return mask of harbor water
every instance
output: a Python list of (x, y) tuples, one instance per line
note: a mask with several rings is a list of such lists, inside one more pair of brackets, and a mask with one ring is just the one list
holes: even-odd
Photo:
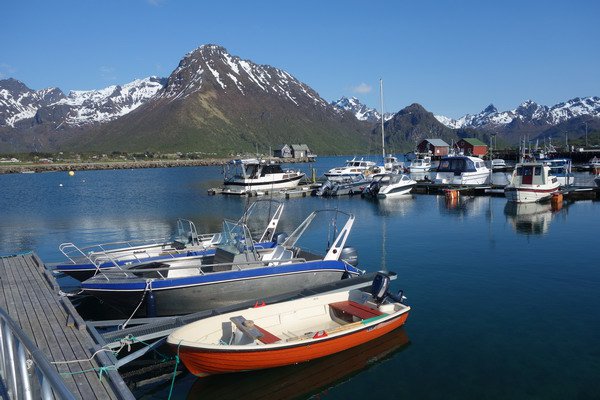
[[(392, 289), (403, 289), (412, 311), (405, 327), (372, 343), (321, 360), (278, 369), (196, 379), (186, 372), (175, 378), (172, 398), (203, 399), (276, 398), (318, 398), (491, 399), (596, 399), (600, 397), (600, 294), (600, 263), (597, 251), (600, 202), (587, 200), (567, 203), (557, 212), (548, 204), (510, 205), (501, 197), (462, 197), (449, 203), (444, 196), (408, 195), (401, 198), (371, 202), (357, 196), (325, 199), (313, 197), (284, 200), (286, 207), (279, 230), (289, 232), (313, 210), (327, 208), (353, 212), (357, 217), (348, 244), (358, 249), (360, 267), (369, 271), (385, 269), (399, 273)], [(173, 234), (177, 217), (192, 219), (200, 232), (219, 231), (223, 218), (238, 218), (252, 198), (207, 195), (207, 189), (221, 185), (221, 167), (192, 167), (184, 168), (76, 172), (72, 177), (65, 172), (0, 175), (0, 256), (33, 250), (46, 262), (62, 261), (58, 245), (70, 241), (80, 246), (147, 237), (165, 237)], [(137, 398), (166, 399), (172, 382), (163, 381), (133, 390)], [(320, 176), (330, 167), (343, 164), (346, 158), (332, 157), (292, 168), (316, 168)], [(578, 174), (577, 182), (585, 184), (592, 175)]]

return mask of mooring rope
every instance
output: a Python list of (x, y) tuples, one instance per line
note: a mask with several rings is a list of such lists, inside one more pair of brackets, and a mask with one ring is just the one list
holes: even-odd
[(181, 340), (180, 340), (177, 346), (177, 352), (175, 356), (175, 365), (172, 378), (171, 380), (171, 384), (169, 392), (168, 400), (170, 400), (172, 396), (178, 366), (180, 362), (179, 353), (179, 349), (181, 344)]
[(125, 323), (119, 326), (118, 329), (119, 330), (125, 329), (128, 323), (129, 323), (140, 307), (142, 305), (146, 295), (147, 291), (151, 290), (151, 284), (153, 280), (152, 279), (148, 279), (147, 281), (146, 279), (146, 286), (142, 295), (141, 299), (139, 303), (136, 307), (133, 312), (125, 322)]

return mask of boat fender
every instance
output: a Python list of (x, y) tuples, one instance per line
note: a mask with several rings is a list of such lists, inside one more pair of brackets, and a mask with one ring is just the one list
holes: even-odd
[(314, 334), (312, 338), (315, 339), (316, 339), (328, 336), (326, 331), (322, 330), (320, 330)]
[(157, 316), (156, 303), (155, 297), (150, 284), (147, 299), (146, 309), (148, 317), (153, 318)]
[(255, 304), (253, 307), (253, 308), (257, 308), (264, 307), (266, 304), (263, 300), (260, 304), (257, 300)]

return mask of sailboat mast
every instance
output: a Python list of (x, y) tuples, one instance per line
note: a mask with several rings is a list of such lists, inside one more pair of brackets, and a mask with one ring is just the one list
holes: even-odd
[(380, 94), (381, 114), (381, 126), (382, 146), (382, 152), (384, 163), (385, 161), (386, 154), (385, 149), (385, 145), (384, 124), (384, 115), (383, 94), (383, 82), (381, 78), (380, 80)]

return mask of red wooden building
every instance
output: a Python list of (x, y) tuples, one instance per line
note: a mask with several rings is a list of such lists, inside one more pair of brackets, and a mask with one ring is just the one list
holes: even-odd
[(446, 156), (449, 152), (449, 145), (444, 141), (440, 139), (425, 139), (417, 145), (417, 151), (420, 153), (429, 153), (434, 156)]
[(467, 155), (478, 156), (477, 157), (486, 155), (488, 150), (488, 146), (480, 140), (475, 138), (463, 138), (457, 142), (457, 146), (463, 153), (463, 154)]

